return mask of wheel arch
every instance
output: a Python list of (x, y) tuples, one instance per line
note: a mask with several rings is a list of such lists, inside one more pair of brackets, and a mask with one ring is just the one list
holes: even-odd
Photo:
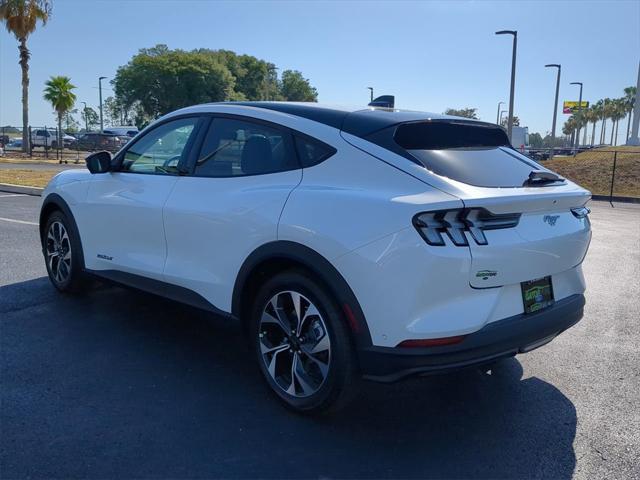
[(301, 244), (289, 241), (274, 241), (257, 248), (247, 257), (239, 271), (234, 286), (232, 300), (232, 313), (234, 317), (239, 318), (245, 328), (248, 326), (248, 311), (250, 300), (255, 294), (260, 286), (269, 278), (279, 272), (295, 268), (305, 270), (321, 281), (323, 285), (336, 299), (346, 319), (355, 344), (359, 348), (372, 345), (371, 336), (361, 307), (355, 295), (344, 278), (332, 264), (316, 251)]
[(80, 245), (79, 259), (83, 268), (85, 268), (82, 242), (74, 216), (68, 204), (59, 194), (51, 193), (44, 200), (40, 211), (39, 220), (39, 230), (41, 246), (44, 252), (44, 231), (48, 217), (55, 211), (61, 211), (66, 216), (70, 223), (69, 227), (72, 229), (77, 238)]

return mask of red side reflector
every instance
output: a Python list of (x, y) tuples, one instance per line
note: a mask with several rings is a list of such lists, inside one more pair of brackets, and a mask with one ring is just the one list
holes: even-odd
[(447, 337), (431, 339), (416, 339), (406, 340), (399, 343), (396, 347), (405, 348), (414, 348), (429, 347), (449, 345), (458, 344), (465, 338), (465, 334), (461, 336)]
[(343, 303), (343, 309), (348, 322), (351, 329), (353, 333), (359, 333), (360, 331), (360, 327), (349, 305), (345, 303), (344, 305)]

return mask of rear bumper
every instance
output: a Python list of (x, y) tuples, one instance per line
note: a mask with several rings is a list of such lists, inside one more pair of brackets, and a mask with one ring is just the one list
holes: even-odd
[(366, 347), (359, 351), (360, 364), (365, 379), (385, 382), (392, 382), (407, 376), (443, 372), (491, 362), (497, 359), (527, 352), (543, 345), (578, 322), (582, 318), (585, 301), (583, 294), (574, 294), (537, 313), (518, 315), (488, 324), (480, 330), (465, 337), (463, 341), (456, 345), (419, 348)]

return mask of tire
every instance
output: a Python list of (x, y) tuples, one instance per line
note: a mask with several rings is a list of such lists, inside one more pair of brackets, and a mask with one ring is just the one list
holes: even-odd
[[(271, 390), (287, 408), (299, 413), (316, 414), (337, 411), (353, 399), (358, 390), (360, 379), (355, 353), (345, 319), (336, 302), (324, 287), (314, 281), (304, 271), (292, 270), (278, 274), (267, 281), (258, 291), (251, 313), (249, 329), (251, 347), (256, 357), (262, 375)], [(299, 299), (298, 316), (294, 304), (295, 299)], [(302, 316), (302, 327), (298, 320)], [(295, 332), (290, 328), (295, 324)]]
[(64, 293), (80, 293), (90, 286), (90, 282), (83, 273), (84, 264), (82, 250), (78, 235), (74, 225), (62, 211), (54, 211), (47, 219), (43, 235), (43, 252), (48, 275), (51, 282), (55, 288)]

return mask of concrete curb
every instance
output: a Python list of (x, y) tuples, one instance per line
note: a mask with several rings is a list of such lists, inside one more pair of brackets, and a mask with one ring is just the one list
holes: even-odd
[(3, 192), (21, 194), (37, 196), (41, 196), (44, 189), (43, 188), (26, 186), (17, 185), (4, 183), (0, 183), (0, 191)]
[(592, 200), (603, 201), (609, 201), (627, 203), (636, 203), (640, 204), (640, 198), (636, 197), (615, 196), (601, 195), (592, 195)]

